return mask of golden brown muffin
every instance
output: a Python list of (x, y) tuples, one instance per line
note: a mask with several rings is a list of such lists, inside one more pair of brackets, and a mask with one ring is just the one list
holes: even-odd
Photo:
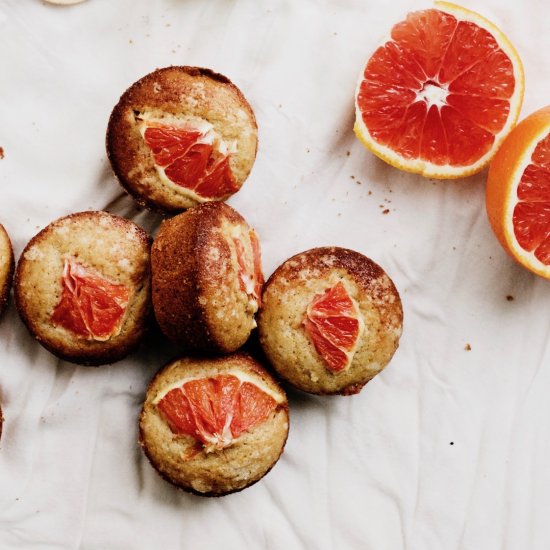
[(171, 340), (187, 350), (230, 353), (238, 349), (245, 343), (256, 324), (254, 316), (259, 306), (263, 280), (258, 239), (240, 214), (224, 203), (204, 203), (168, 220), (163, 223), (153, 244), (151, 256), (154, 312), (161, 330)]
[(380, 267), (362, 254), (335, 246), (308, 250), (289, 259), (274, 272), (265, 285), (258, 320), (260, 342), (267, 357), (279, 375), (298, 389), (315, 394), (339, 394), (350, 395), (356, 393), (390, 361), (397, 347), (402, 330), (402, 308), (399, 295), (392, 281)]
[(47, 349), (62, 359), (85, 365), (97, 365), (116, 361), (124, 357), (138, 345), (146, 329), (150, 304), (150, 239), (144, 230), (129, 220), (103, 212), (90, 211), (73, 214), (53, 222), (34, 237), (26, 246), (17, 265), (14, 289), (16, 306), (23, 321), (32, 335)]
[(249, 174), (255, 159), (257, 147), (257, 124), (252, 109), (238, 88), (227, 78), (208, 69), (184, 66), (173, 66), (154, 71), (133, 84), (122, 96), (112, 112), (108, 126), (106, 143), (108, 155), (115, 174), (123, 186), (139, 204), (169, 212), (178, 212), (203, 202), (224, 200), (239, 190)]
[(288, 403), (284, 392), (270, 375), (249, 355), (238, 353), (218, 358), (183, 358), (175, 361), (160, 371), (149, 385), (140, 418), (140, 444), (151, 463), (166, 480), (187, 491), (206, 496), (219, 496), (244, 489), (262, 478), (275, 464), (283, 451), (289, 428)]
[(0, 223), (0, 315), (2, 314), (6, 306), (11, 288), (14, 266), (14, 258), (12, 246), (9, 238), (3, 226)]

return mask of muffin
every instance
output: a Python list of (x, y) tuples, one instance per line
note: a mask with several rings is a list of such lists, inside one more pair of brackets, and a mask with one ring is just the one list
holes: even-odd
[(112, 112), (108, 126), (106, 143), (108, 156), (115, 174), (122, 185), (140, 205), (172, 212), (179, 212), (203, 202), (224, 200), (239, 190), (249, 174), (255, 159), (257, 147), (257, 126), (252, 108), (238, 88), (227, 78), (208, 69), (184, 66), (173, 66), (154, 71), (134, 83), (122, 96)]
[(205, 496), (219, 496), (244, 489), (262, 478), (275, 465), (283, 450), (289, 430), (288, 402), (284, 392), (267, 372), (250, 355), (238, 353), (216, 358), (184, 358), (176, 360), (160, 371), (149, 384), (139, 422), (140, 444), (152, 465), (164, 479), (185, 490)]
[(14, 258), (13, 251), (10, 240), (3, 226), (0, 223), (0, 315), (2, 314), (6, 307), (11, 287), (14, 268)]
[(152, 247), (151, 258), (153, 308), (160, 328), (167, 337), (182, 348), (188, 350), (229, 353), (238, 349), (246, 342), (252, 330), (256, 325), (255, 314), (260, 304), (261, 290), (263, 283), (259, 242), (255, 232), (248, 225), (241, 215), (225, 203), (212, 202), (202, 204), (163, 222)]
[(89, 211), (70, 215), (53, 222), (34, 237), (26, 246), (17, 265), (14, 289), (16, 306), (23, 321), (32, 335), (47, 349), (62, 359), (85, 365), (97, 365), (116, 361), (124, 357), (138, 345), (146, 329), (150, 304), (150, 239), (144, 230), (129, 220), (103, 212)]
[(399, 295), (392, 281), (378, 265), (358, 252), (336, 247), (325, 247), (308, 250), (289, 259), (276, 270), (265, 285), (258, 320), (259, 337), (262, 348), (274, 368), (281, 377), (297, 388), (310, 393), (351, 395), (359, 392), (366, 383), (386, 366), (396, 350), (402, 330), (402, 308)]

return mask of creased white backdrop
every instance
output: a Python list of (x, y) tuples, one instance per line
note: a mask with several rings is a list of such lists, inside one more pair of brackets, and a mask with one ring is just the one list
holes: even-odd
[[(401, 345), (391, 364), (356, 397), (319, 398), (291, 392), (291, 431), (284, 455), (267, 478), (244, 492), (219, 499), (206, 499), (181, 493), (157, 476), (138, 449), (136, 421), (147, 382), (175, 351), (151, 337), (139, 352), (114, 365), (93, 369), (60, 362), (30, 339), (12, 305), (0, 322), (0, 395), (6, 421), (0, 445), (0, 549), (215, 549), (534, 550), (550, 549), (550, 360), (549, 333), (550, 283), (526, 272), (506, 256), (491, 233), (484, 211), (484, 174), (454, 182), (437, 182), (398, 172), (364, 150), (352, 133), (354, 88), (362, 65), (392, 24), (412, 10), (430, 6), (428, 2), (405, 0), (90, 0), (72, 7), (54, 7), (35, 0), (3, 0), (0, 4), (0, 144), (6, 155), (0, 162), (0, 219), (11, 235), (17, 256), (36, 231), (60, 216), (87, 209), (104, 209), (127, 216), (154, 233), (161, 216), (137, 209), (116, 184), (105, 156), (104, 137), (109, 112), (128, 85), (155, 68), (179, 63), (209, 67), (230, 77), (243, 91), (256, 112), (261, 137), (257, 160), (246, 186), (230, 202), (260, 233), (266, 275), (291, 254), (322, 244), (354, 248), (379, 262), (395, 281), (404, 302), (405, 324)], [(497, 23), (516, 46), (526, 66), (526, 91), (522, 116), (550, 102), (550, 42), (547, 7), (544, 1), (465, 0), (465, 4)]]

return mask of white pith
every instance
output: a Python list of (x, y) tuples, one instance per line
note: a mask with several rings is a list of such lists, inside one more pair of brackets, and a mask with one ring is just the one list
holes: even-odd
[[(514, 93), (509, 100), (510, 108), (508, 118), (504, 126), (494, 137), (493, 145), (486, 154), (481, 157), (473, 164), (456, 166), (448, 164), (435, 164), (422, 159), (408, 159), (387, 146), (377, 142), (370, 133), (363, 120), (357, 100), (366, 67), (370, 59), (368, 59), (359, 76), (356, 88), (355, 99), (356, 116), (355, 127), (356, 133), (368, 144), (372, 151), (391, 164), (427, 177), (446, 177), (450, 178), (463, 176), (465, 171), (472, 174), (482, 169), (489, 161), (498, 149), (505, 138), (514, 126), (518, 117), (523, 97), (523, 89), (521, 85), (523, 78), (522, 66), (517, 53), (500, 30), (492, 23), (483, 17), (477, 14), (448, 3), (435, 1), (434, 8), (454, 16), (459, 21), (469, 21), (487, 30), (492, 34), (499, 46), (512, 62), (515, 85)], [(440, 93), (430, 89), (428, 94), (417, 93), (417, 100), (426, 101), (428, 109), (431, 101), (438, 106), (437, 102), (441, 100), (445, 91), (442, 87)], [(379, 47), (383, 46), (393, 39), (389, 37), (382, 41)]]

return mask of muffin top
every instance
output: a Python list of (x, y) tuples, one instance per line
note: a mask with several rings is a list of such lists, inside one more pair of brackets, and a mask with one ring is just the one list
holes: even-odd
[(149, 308), (149, 237), (140, 227), (128, 220), (107, 213), (90, 211), (70, 215), (52, 223), (34, 237), (26, 246), (17, 267), (15, 286), (16, 305), (23, 320), (31, 332), (46, 347), (61, 357), (77, 362), (96, 364), (113, 360), (124, 354), (128, 346), (135, 343), (136, 333), (143, 333), (144, 318)]
[(121, 183), (137, 202), (143, 205), (171, 212), (178, 212), (202, 202), (223, 200), (239, 190), (250, 172), (255, 159), (257, 147), (257, 126), (253, 111), (241, 92), (229, 79), (208, 69), (184, 66), (173, 66), (154, 71), (133, 84), (122, 96), (111, 114), (107, 132), (107, 151), (114, 171)]
[(168, 338), (190, 350), (232, 352), (242, 346), (255, 326), (254, 314), (258, 310), (263, 282), (259, 242), (255, 232), (248, 225), (241, 215), (225, 203), (206, 203), (193, 208), (162, 223), (152, 248), (153, 305), (159, 325)]
[(201, 494), (218, 495), (242, 489), (261, 478), (270, 469), (280, 456), (288, 434), (288, 404), (285, 394), (272, 377), (250, 355), (239, 353), (217, 358), (182, 358), (170, 364), (158, 373), (149, 386), (140, 419), (140, 442), (151, 463), (166, 479), (182, 488)]
[(365, 383), (384, 368), (395, 352), (402, 330), (402, 308), (399, 295), (393, 283), (380, 266), (358, 252), (336, 247), (310, 249), (289, 259), (276, 270), (265, 285), (258, 322), (261, 345), (279, 375), (298, 388), (311, 393), (324, 394), (356, 394)]

